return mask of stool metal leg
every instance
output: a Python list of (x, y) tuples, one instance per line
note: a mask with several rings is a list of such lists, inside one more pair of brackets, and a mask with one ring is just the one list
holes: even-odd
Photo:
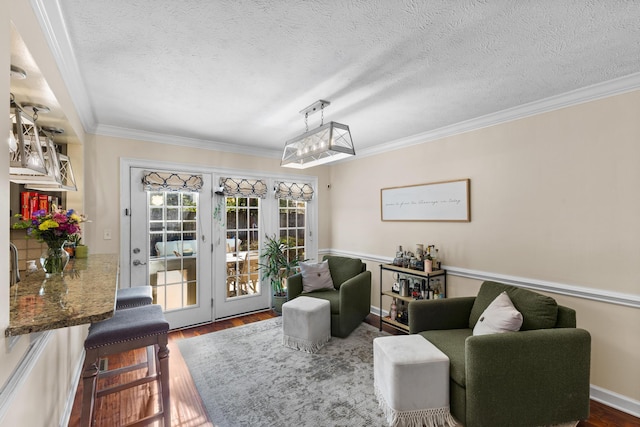
[(81, 418), (81, 427), (88, 427), (93, 425), (94, 410), (97, 382), (97, 378), (99, 370), (98, 365), (99, 358), (96, 350), (87, 350), (85, 356), (85, 360), (82, 377), (83, 377), (83, 392)]
[(151, 376), (152, 375), (156, 374), (157, 370), (156, 363), (155, 350), (155, 346), (148, 346), (146, 348), (147, 370), (147, 375)]

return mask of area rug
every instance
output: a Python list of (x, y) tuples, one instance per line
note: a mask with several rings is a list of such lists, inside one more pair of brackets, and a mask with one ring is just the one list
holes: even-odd
[(373, 339), (387, 334), (370, 325), (363, 323), (346, 339), (333, 337), (318, 353), (309, 354), (282, 346), (282, 317), (271, 319), (179, 341), (178, 346), (186, 362), (212, 422), (216, 427), (262, 426), (388, 426), (376, 399), (373, 384)]

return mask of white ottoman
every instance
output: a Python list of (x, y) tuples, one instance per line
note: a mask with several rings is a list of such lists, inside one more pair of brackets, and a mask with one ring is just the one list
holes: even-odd
[(373, 342), (374, 360), (374, 385), (380, 408), (383, 410), (390, 426), (439, 426), (448, 425), (452, 427), (456, 424), (449, 411), (449, 358), (421, 335), (404, 335), (375, 338)]
[(329, 301), (310, 297), (301, 296), (283, 304), (282, 308), (283, 324), (283, 345), (298, 350), (304, 351), (310, 353), (314, 353), (330, 340), (331, 335), (330, 312), (330, 305)]

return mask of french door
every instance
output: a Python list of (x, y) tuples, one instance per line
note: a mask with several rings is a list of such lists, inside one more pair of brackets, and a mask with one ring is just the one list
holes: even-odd
[[(315, 259), (317, 255), (317, 241), (310, 230), (317, 229), (317, 208), (314, 202), (295, 201), (269, 192), (278, 182), (275, 177), (238, 179), (227, 178), (230, 188), (213, 193), (212, 186), (218, 188), (222, 179), (220, 170), (202, 168), (195, 171), (184, 165), (163, 165), (158, 172), (158, 162), (135, 159), (121, 159), (121, 202), (123, 213), (121, 220), (121, 287), (149, 284), (154, 288), (154, 302), (162, 306), (172, 329), (208, 322), (218, 319), (269, 308), (271, 304), (271, 288), (261, 276), (259, 269), (259, 256), (265, 235), (277, 235), (288, 243), (291, 249), (289, 255), (304, 259)], [(174, 175), (185, 180), (197, 175), (203, 180), (197, 191), (186, 185), (173, 191), (143, 187), (142, 180), (152, 169), (171, 181)], [(288, 194), (298, 195), (303, 192), (280, 181), (279, 188), (287, 190)], [(313, 185), (304, 184), (303, 188), (310, 189), (318, 184), (313, 179)], [(231, 176), (238, 172), (227, 171)]]
[(169, 191), (165, 189), (144, 189), (142, 183), (143, 178), (149, 173), (147, 169), (130, 167), (130, 204), (129, 281), (131, 286), (151, 284), (155, 303), (161, 305), (172, 329), (212, 321), (212, 299), (211, 284), (212, 280), (211, 207), (211, 174), (190, 175), (190, 171), (160, 171), (158, 175), (173, 177), (199, 176), (202, 180), (201, 188), (194, 190)]
[(224, 257), (225, 269), (220, 269), (218, 283), (224, 286), (216, 285), (215, 296), (215, 316), (217, 319), (269, 308), (271, 303), (269, 286), (265, 287), (259, 273), (259, 259), (263, 233), (265, 229), (263, 217), (262, 199), (255, 197), (223, 197), (220, 203), (224, 205), (224, 240), (218, 253)]

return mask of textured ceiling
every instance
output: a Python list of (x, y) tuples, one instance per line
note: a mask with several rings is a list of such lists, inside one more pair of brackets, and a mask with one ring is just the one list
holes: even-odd
[[(640, 1), (522, 1), (330, 0), (191, 0), (187, 1), (69, 0), (48, 3), (40, 0), (46, 13), (58, 12), (62, 17), (52, 29), (58, 43), (71, 46), (64, 59), (82, 78), (71, 79), (86, 130), (108, 134), (129, 133), (172, 136), (254, 149), (281, 150), (286, 140), (304, 131), (304, 120), (299, 111), (320, 98), (331, 101), (324, 118), (350, 125), (357, 151), (405, 139), (447, 126), (640, 72)], [(309, 117), (309, 128), (319, 125), (318, 114)]]

